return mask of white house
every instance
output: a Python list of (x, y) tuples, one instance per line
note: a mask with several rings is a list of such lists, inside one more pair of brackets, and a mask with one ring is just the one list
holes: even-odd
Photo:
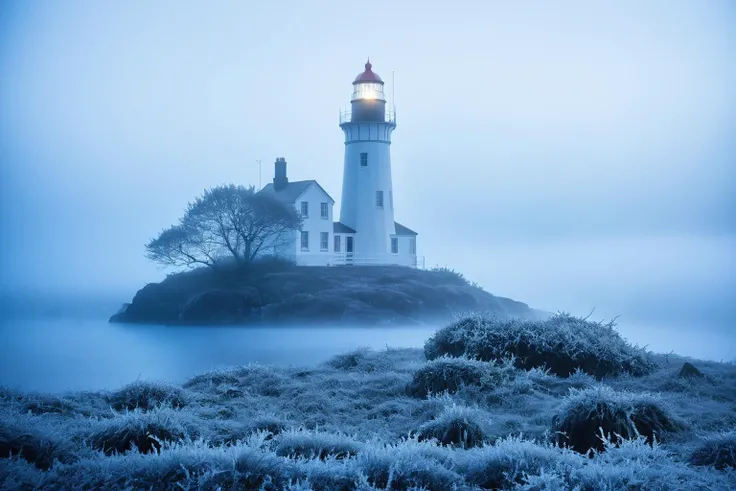
[(294, 259), (298, 265), (390, 264), (418, 267), (416, 251), (416, 232), (394, 221), (394, 206), (390, 154), (391, 135), (396, 126), (395, 112), (387, 109), (382, 80), (373, 70), (369, 61), (363, 72), (356, 77), (351, 102), (351, 110), (340, 114), (340, 124), (345, 136), (345, 154), (340, 219), (335, 221), (333, 215), (334, 200), (315, 180), (289, 182), (285, 158), (276, 159), (273, 183), (267, 185), (259, 192), (268, 193), (286, 204), (293, 205), (303, 218), (303, 227), (279, 247), (276, 253)]

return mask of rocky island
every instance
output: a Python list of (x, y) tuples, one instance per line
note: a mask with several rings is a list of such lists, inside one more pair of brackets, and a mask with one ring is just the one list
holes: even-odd
[(462, 274), (446, 268), (426, 270), (396, 266), (355, 266), (303, 267), (278, 259), (257, 261), (245, 270), (234, 268), (217, 271), (207, 267), (170, 275), (159, 283), (151, 283), (139, 290), (131, 302), (110, 318), (110, 322), (172, 324), (309, 324), (356, 325), (415, 324), (431, 322), (446, 322), (465, 312), (484, 312), (504, 317), (540, 318), (545, 315), (524, 303), (493, 295), (465, 279)]

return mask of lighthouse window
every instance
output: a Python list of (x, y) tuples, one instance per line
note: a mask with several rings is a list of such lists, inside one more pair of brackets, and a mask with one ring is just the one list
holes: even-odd
[(304, 252), (309, 250), (309, 232), (307, 231), (302, 231), (301, 234), (301, 248)]
[(376, 206), (382, 208), (383, 208), (384, 204), (383, 195), (383, 191), (377, 191), (376, 194)]
[(393, 237), (392, 239), (391, 237), (391, 253), (397, 254), (398, 252), (398, 238)]
[(360, 153), (360, 165), (365, 167), (366, 166), (368, 165), (368, 154), (366, 153)]
[(305, 201), (302, 201), (301, 204), (301, 217), (308, 218), (309, 215), (308, 211), (308, 205), (309, 203)]
[(328, 251), (329, 236), (329, 232), (321, 232), (320, 235), (320, 250), (323, 251)]

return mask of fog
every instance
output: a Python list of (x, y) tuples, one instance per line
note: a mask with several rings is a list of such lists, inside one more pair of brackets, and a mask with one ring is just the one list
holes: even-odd
[(139, 287), (166, 274), (142, 256), (144, 243), (179, 217), (187, 203), (205, 188), (227, 182), (259, 185), (258, 159), (263, 162), (263, 185), (271, 179), (275, 157), (286, 157), (290, 179), (316, 179), (339, 203), (342, 173), (343, 136), (337, 125), (338, 110), (348, 105), (352, 81), (368, 57), (389, 86), (394, 71), (398, 126), (391, 145), (396, 219), (419, 232), (418, 251), (428, 264), (453, 267), (492, 292), (547, 310), (563, 310), (655, 326), (674, 323), (733, 335), (736, 293), (736, 5), (729, 1), (565, 2), (552, 9), (544, 2), (374, 2), (364, 5), (341, 2), (99, 2), (69, 1), (64, 3), (7, 1), (0, 8), (0, 259), (3, 289), (84, 294), (106, 292), (127, 302)]

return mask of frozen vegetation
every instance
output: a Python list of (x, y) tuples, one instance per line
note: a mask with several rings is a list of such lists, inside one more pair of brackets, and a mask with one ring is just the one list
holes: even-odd
[[(493, 489), (537, 491), (660, 490), (736, 490), (736, 366), (647, 353), (624, 342), (611, 326), (563, 315), (543, 321), (512, 321), (479, 316), (465, 317), (435, 334), (422, 349), (356, 350), (312, 367), (278, 368), (253, 364), (199, 375), (180, 386), (140, 380), (113, 392), (70, 393), (60, 396), (0, 390), (0, 489), (291, 490), (470, 490)], [(700, 372), (680, 373), (685, 361), (690, 361)]]

